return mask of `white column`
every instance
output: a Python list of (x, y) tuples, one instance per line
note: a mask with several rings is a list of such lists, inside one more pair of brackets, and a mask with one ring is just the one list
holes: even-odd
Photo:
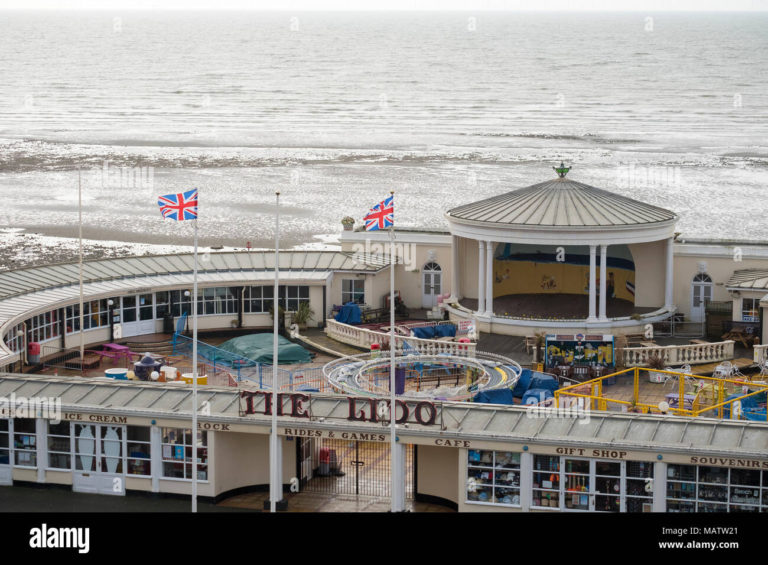
[(600, 263), (600, 289), (599, 312), (599, 318), (602, 320), (606, 320), (607, 288), (607, 280), (608, 276), (607, 271), (607, 245), (600, 245), (601, 252)]
[[(48, 420), (43, 418), (36, 418), (35, 424), (36, 426), (36, 444), (37, 466), (37, 483), (46, 483), (46, 474), (45, 469), (49, 467), (47, 446), (48, 444), (47, 434), (48, 430)], [(13, 441), (12, 437), (9, 441)]]
[(452, 254), (451, 277), (452, 275), (451, 284), (451, 294), (450, 301), (458, 301), (461, 295), (460, 296), (459, 259), (459, 240), (458, 236), (452, 236)]
[(596, 245), (590, 245), (590, 260), (589, 283), (589, 312), (587, 320), (589, 322), (597, 321), (596, 314)]
[(394, 450), (392, 454), (394, 465), (393, 469), (396, 469), (395, 482), (394, 480), (395, 490), (393, 494), (393, 506), (397, 511), (404, 512), (406, 508), (405, 504), (406, 496), (406, 445), (399, 441), (395, 443)]
[(667, 470), (667, 465), (665, 462), (657, 461), (654, 466), (653, 495), (653, 512), (658, 513), (662, 513), (666, 512)]
[(485, 282), (484, 278), (485, 270), (485, 241), (478, 241), (478, 298), (477, 315), (480, 316), (484, 314), (485, 300)]
[(485, 311), (488, 316), (493, 316), (493, 284), (494, 280), (493, 265), (494, 247), (493, 242), (489, 241), (486, 244), (486, 302)]
[[(150, 429), (150, 462), (151, 472), (151, 492), (155, 493), (160, 492), (159, 480), (162, 475), (162, 434), (160, 426), (152, 425)], [(213, 458), (208, 457), (209, 470), (213, 465)]]
[(667, 238), (666, 259), (666, 270), (665, 293), (665, 308), (670, 311), (673, 307), (673, 268), (673, 259), (674, 237)]

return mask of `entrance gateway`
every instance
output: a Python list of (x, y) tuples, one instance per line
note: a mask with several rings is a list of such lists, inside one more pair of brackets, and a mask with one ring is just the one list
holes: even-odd
[(120, 495), (125, 496), (125, 452), (126, 426), (122, 425), (96, 424), (84, 424), (71, 422), (75, 462), (75, 468), (73, 472), (73, 491), (86, 493)]
[(123, 296), (121, 299), (121, 311), (122, 337), (128, 337), (151, 334), (155, 332), (154, 295), (150, 293), (130, 296)]
[[(310, 492), (328, 494), (341, 494), (380, 497), (391, 497), (391, 473), (390, 446), (389, 442), (382, 442), (321, 438), (297, 438), (297, 475), (300, 479), (300, 492)], [(416, 477), (415, 462), (415, 446), (408, 444), (406, 448), (406, 499), (413, 499), (415, 490)]]

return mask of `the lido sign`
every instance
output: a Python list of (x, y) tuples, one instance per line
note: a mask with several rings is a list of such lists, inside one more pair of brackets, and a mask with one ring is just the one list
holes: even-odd
[[(390, 401), (381, 399), (362, 397), (347, 397), (348, 413), (347, 420), (374, 423), (388, 421)], [(425, 401), (410, 401), (396, 400), (396, 424), (415, 423), (427, 426), (436, 424), (437, 414), (437, 409), (433, 402)], [(288, 416), (296, 418), (311, 418), (304, 404), (310, 401), (310, 396), (302, 393), (278, 393), (277, 410), (277, 416)], [(272, 416), (272, 393), (263, 391), (241, 391), (241, 414), (246, 415), (260, 414)], [(263, 408), (257, 409), (255, 405), (255, 399), (259, 396), (264, 396)]]

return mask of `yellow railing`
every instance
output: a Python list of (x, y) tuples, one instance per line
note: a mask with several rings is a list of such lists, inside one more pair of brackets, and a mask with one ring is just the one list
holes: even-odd
[[(569, 407), (575, 402), (585, 407), (588, 403), (592, 410), (607, 411), (609, 406), (624, 407), (630, 412), (663, 414), (662, 413), (697, 417), (702, 415), (723, 418), (726, 405), (733, 418), (733, 403), (768, 391), (768, 384), (734, 379), (698, 376), (672, 371), (634, 367), (563, 388), (554, 392), (556, 407)], [(677, 406), (671, 406), (664, 410), (657, 404), (644, 403), (641, 394), (640, 379), (643, 372), (669, 375), (677, 380)], [(604, 381), (615, 378), (630, 374), (633, 381), (631, 400), (607, 397), (604, 393)], [(749, 387), (756, 390), (742, 394), (726, 401), (728, 385), (734, 387)], [(701, 407), (705, 394), (711, 394), (714, 404)], [(694, 387), (690, 394), (686, 395), (686, 387)]]

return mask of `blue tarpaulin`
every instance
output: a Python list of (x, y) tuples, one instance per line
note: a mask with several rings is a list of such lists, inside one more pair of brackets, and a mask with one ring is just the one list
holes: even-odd
[(499, 404), (511, 405), (514, 404), (514, 397), (512, 391), (507, 388), (505, 389), (501, 389), (485, 391), (478, 393), (474, 398), (474, 402), (480, 403)]
[(456, 326), (452, 324), (440, 324), (435, 326), (428, 326), (411, 328), (414, 337), (422, 339), (432, 339), (444, 337), (454, 337), (456, 334)]
[(349, 302), (341, 307), (339, 314), (335, 318), (336, 321), (347, 324), (361, 324), (361, 313), (359, 305), (354, 302)]

